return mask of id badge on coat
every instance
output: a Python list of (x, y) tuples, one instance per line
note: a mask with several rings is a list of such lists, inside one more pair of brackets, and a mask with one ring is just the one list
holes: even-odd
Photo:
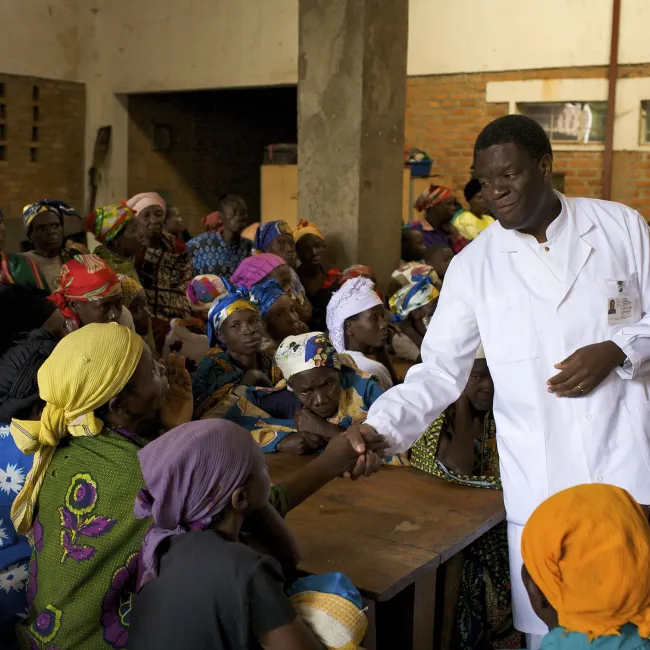
[(608, 325), (619, 325), (637, 322), (639, 318), (637, 312), (639, 297), (638, 293), (629, 290), (628, 283), (623, 281), (616, 282), (617, 290), (614, 294), (610, 294), (608, 298), (607, 310), (608, 318)]

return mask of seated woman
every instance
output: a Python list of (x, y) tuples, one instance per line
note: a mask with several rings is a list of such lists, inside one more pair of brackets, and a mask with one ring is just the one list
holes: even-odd
[(123, 309), (123, 296), (120, 281), (115, 273), (103, 259), (92, 254), (80, 256), (64, 264), (61, 273), (61, 288), (49, 296), (67, 320), (69, 329), (76, 329), (91, 323), (99, 323), (118, 322), (134, 328), (130, 313)]
[(144, 231), (148, 243), (147, 247), (136, 255), (136, 270), (146, 293), (152, 318), (152, 327), (157, 352), (162, 351), (170, 320), (174, 318), (186, 318), (190, 316), (190, 310), (186, 295), (186, 287), (194, 275), (191, 263), (184, 243), (163, 231), (166, 208), (165, 202), (155, 191), (136, 195), (127, 201), (127, 205), (133, 210)]
[(428, 325), (437, 305), (439, 293), (429, 276), (416, 276), (410, 284), (402, 288), (390, 298), (389, 303), (393, 315), (393, 322), (397, 324), (401, 332), (407, 336), (419, 349), (425, 336)]
[(290, 294), (292, 290), (292, 277), (291, 270), (283, 258), (273, 254), (267, 253), (261, 253), (247, 258), (240, 263), (230, 280), (231, 284), (236, 287), (242, 286), (249, 290), (255, 285), (262, 282), (267, 279), (272, 279), (276, 280), (286, 293)]
[[(480, 346), (466, 387), (459, 400), (440, 415), (410, 450), (410, 462), (412, 466), (447, 481), (477, 488), (501, 489), (501, 485), (495, 423), (492, 411), (494, 396), (494, 385), (488, 369), (482, 347)], [(518, 648), (522, 642), (522, 635), (513, 628), (512, 619), (507, 535), (505, 523), (493, 529), (470, 547), (462, 571), (461, 595), (456, 613), (455, 635), (456, 639), (455, 647), (465, 650), (481, 647)]]
[(309, 324), (310, 330), (322, 330), (326, 328), (326, 311), (332, 292), (332, 286), (340, 275), (340, 271), (336, 269), (325, 270), (323, 263), (323, 255), (326, 249), (324, 236), (315, 224), (302, 220), (292, 234), (296, 243), (296, 251), (300, 264), (297, 271), (313, 309), (312, 318)]
[(40, 289), (45, 289), (47, 285), (44, 278), (35, 262), (28, 257), (17, 253), (8, 253), (3, 250), (5, 245), (6, 229), (4, 215), (0, 208), (0, 285), (11, 284), (30, 284)]
[(555, 494), (539, 505), (530, 517), (523, 530), (521, 547), (523, 559), (522, 576), (533, 610), (551, 630), (541, 641), (541, 650), (647, 650), (650, 646), (650, 532), (647, 514), (628, 492), (612, 485), (594, 483), (572, 487)]
[(451, 223), (455, 226), (462, 236), (471, 241), (496, 220), (490, 215), (481, 193), (481, 186), (480, 182), (477, 178), (473, 178), (465, 185), (464, 192), (465, 199), (470, 207), (467, 211), (463, 209), (457, 212), (454, 216)]
[(253, 286), (251, 293), (251, 300), (259, 308), (265, 329), (264, 338), (262, 345), (262, 349), (273, 356), (281, 342), (289, 336), (307, 332), (307, 326), (300, 320), (293, 301), (274, 279), (269, 279)]
[(436, 244), (443, 244), (450, 247), (457, 254), (469, 243), (451, 223), (453, 217), (457, 210), (458, 202), (455, 198), (451, 189), (443, 186), (431, 185), (428, 190), (422, 193), (414, 203), (415, 210), (425, 214), (409, 224), (411, 228), (422, 231), (426, 248)]
[(135, 255), (147, 247), (147, 239), (140, 223), (135, 217), (135, 212), (124, 204), (101, 207), (94, 211), (85, 221), (85, 229), (101, 244), (92, 252), (106, 261), (116, 274), (127, 276), (140, 284), (140, 280), (135, 267)]
[(443, 284), (431, 265), (424, 263), (424, 257), (426, 253), (427, 249), (424, 244), (424, 238), (421, 232), (405, 225), (402, 229), (402, 256), (400, 260), (400, 265), (393, 271), (388, 289), (388, 295), (391, 296), (405, 286), (410, 283), (414, 275), (430, 275), (434, 285), (439, 289)]
[[(265, 453), (278, 451), (296, 454), (312, 453), (323, 447), (326, 442), (352, 425), (363, 421), (370, 407), (383, 391), (372, 377), (358, 369), (351, 358), (337, 353), (330, 339), (322, 332), (313, 332), (285, 338), (276, 354), (276, 361), (288, 385), (273, 389), (249, 387), (224, 417), (238, 423), (249, 431)], [(387, 461), (399, 465), (408, 464), (403, 457), (395, 456)]]
[[(142, 571), (133, 605), (129, 645), (134, 650), (184, 647), (190, 638), (192, 647), (321, 650), (325, 648), (308, 624), (302, 621), (284, 590), (283, 560), (295, 565), (297, 549), (295, 540), (286, 525), (269, 506), (270, 481), (263, 456), (249, 435), (238, 426), (221, 419), (190, 423), (167, 433), (143, 449), (139, 455), (146, 487), (139, 493), (135, 508), (136, 516), (154, 520), (142, 545)], [(362, 639), (366, 627), (359, 599), (355, 608), (350, 601), (337, 600), (339, 614), (332, 613), (342, 638), (339, 647), (355, 647)], [(258, 552), (246, 543), (246, 533), (256, 518), (258, 535), (268, 532), (284, 543), (283, 557)], [(346, 440), (338, 440), (351, 449)]]
[(163, 348), (163, 359), (171, 353), (182, 355), (185, 359), (186, 368), (192, 374), (196, 372), (198, 366), (205, 357), (209, 350), (207, 334), (207, 319), (208, 313), (214, 301), (227, 292), (227, 281), (215, 275), (199, 275), (188, 284), (186, 294), (192, 313), (192, 317), (183, 319), (171, 319), (170, 326)]
[(117, 275), (122, 289), (123, 303), (123, 310), (126, 308), (130, 312), (134, 327), (134, 331), (141, 336), (153, 352), (155, 352), (155, 346), (151, 326), (151, 318), (144, 288), (135, 280), (130, 277), (123, 275)]
[(295, 300), (298, 313), (303, 322), (309, 323), (312, 316), (312, 306), (308, 299), (304, 288), (296, 271), (297, 259), (295, 243), (291, 228), (283, 221), (273, 221), (261, 224), (255, 235), (255, 249), (260, 252), (272, 253), (284, 259), (290, 270), (292, 278), (291, 289), (291, 297)]
[(26, 477), (32, 467), (32, 457), (24, 455), (16, 446), (10, 434), (9, 424), (13, 418), (37, 420), (44, 405), (38, 394), (37, 375), (39, 368), (55, 348), (58, 338), (46, 329), (36, 329), (19, 335), (12, 346), (0, 356), (0, 486), (0, 587), (0, 647), (9, 650), (18, 649), (14, 628), (27, 609), (27, 595), (26, 588), (31, 550), (29, 543), (24, 536), (17, 534), (12, 524), (10, 513), (16, 494), (21, 490)]
[(194, 419), (222, 417), (229, 407), (229, 399), (237, 385), (274, 386), (283, 378), (272, 356), (262, 351), (262, 323), (259, 310), (251, 301), (247, 290), (243, 288), (234, 289), (230, 288), (228, 293), (222, 296), (211, 308), (208, 315), (207, 335), (210, 348), (207, 355), (200, 363), (192, 380), (194, 396)]
[[(338, 291), (334, 292), (327, 308), (327, 326), (330, 337), (337, 351), (349, 355), (361, 370), (374, 376), (383, 390), (387, 390), (397, 382), (397, 377), (386, 348), (389, 333), (383, 302), (377, 293), (373, 282), (365, 277), (358, 277), (348, 281)], [(373, 359), (367, 355), (374, 355)]]

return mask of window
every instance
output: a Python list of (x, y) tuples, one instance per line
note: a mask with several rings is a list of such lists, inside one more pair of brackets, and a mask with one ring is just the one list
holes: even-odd
[(30, 147), (30, 161), (34, 163), (38, 162), (38, 148), (34, 147)]
[(7, 140), (7, 128), (6, 124), (2, 123), (0, 123), (0, 141), (4, 141)]
[(650, 100), (645, 100), (641, 102), (640, 127), (640, 144), (650, 144)]
[(552, 142), (569, 144), (574, 143), (580, 144), (605, 143), (605, 129), (607, 109), (607, 101), (594, 101), (592, 102), (557, 102), (517, 103), (518, 112), (535, 120), (544, 128)]
[(4, 83), (0, 83), (0, 97), (4, 97), (5, 95), (5, 85)]
[(38, 127), (34, 126), (33, 128), (32, 126), (32, 142), (38, 142), (39, 138), (39, 131)]
[(39, 100), (40, 92), (40, 90), (38, 86), (33, 86), (32, 93), (32, 100), (36, 102), (37, 101)]
[(6, 104), (0, 104), (0, 119), (2, 119), (2, 120), (6, 119)]
[(37, 106), (33, 106), (33, 122), (38, 122), (39, 120), (39, 107)]
[(6, 148), (4, 145), (0, 145), (0, 161), (6, 161)]

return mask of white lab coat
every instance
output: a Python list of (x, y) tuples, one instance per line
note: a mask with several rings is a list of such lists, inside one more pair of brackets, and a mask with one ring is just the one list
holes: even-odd
[[(524, 632), (543, 635), (547, 629), (532, 611), (521, 581), (520, 535), (528, 516), (546, 497), (575, 484), (602, 482), (626, 488), (640, 503), (650, 504), (650, 229), (636, 212), (620, 204), (588, 199), (572, 199), (559, 195), (567, 221), (563, 233), (566, 256), (563, 281), (556, 276), (517, 232), (507, 231), (496, 222), (451, 261), (438, 304), (422, 347), (422, 363), (409, 370), (404, 383), (386, 392), (372, 405), (366, 422), (393, 440), (393, 452), (407, 451), (429, 424), (464, 391), (477, 349), (482, 341), (495, 387), (494, 412), (509, 536), (515, 627)], [(624, 366), (611, 373), (597, 388), (580, 398), (559, 398), (547, 392), (546, 381), (559, 372), (553, 367), (580, 347), (612, 339), (629, 357)], [(635, 298), (635, 322), (619, 326), (608, 324), (608, 305), (620, 288)]]

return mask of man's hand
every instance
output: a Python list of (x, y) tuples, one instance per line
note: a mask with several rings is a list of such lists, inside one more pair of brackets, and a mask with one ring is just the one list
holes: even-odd
[(381, 467), (386, 450), (390, 447), (390, 442), (386, 441), (384, 436), (378, 434), (374, 428), (368, 425), (362, 424), (358, 425), (354, 425), (347, 430), (345, 435), (352, 446), (359, 455), (354, 468), (350, 471), (345, 472), (342, 476), (355, 480), (364, 475), (369, 476)]
[(600, 343), (588, 345), (579, 349), (562, 362), (557, 364), (555, 368), (562, 371), (547, 381), (548, 392), (555, 393), (557, 397), (579, 397), (589, 392), (595, 388), (608, 376), (610, 372), (622, 363), (627, 356), (612, 340)]
[(171, 353), (165, 363), (169, 387), (168, 392), (164, 399), (161, 412), (161, 422), (166, 431), (185, 423), (192, 421), (193, 409), (193, 398), (191, 378), (189, 373), (185, 367), (185, 357)]

